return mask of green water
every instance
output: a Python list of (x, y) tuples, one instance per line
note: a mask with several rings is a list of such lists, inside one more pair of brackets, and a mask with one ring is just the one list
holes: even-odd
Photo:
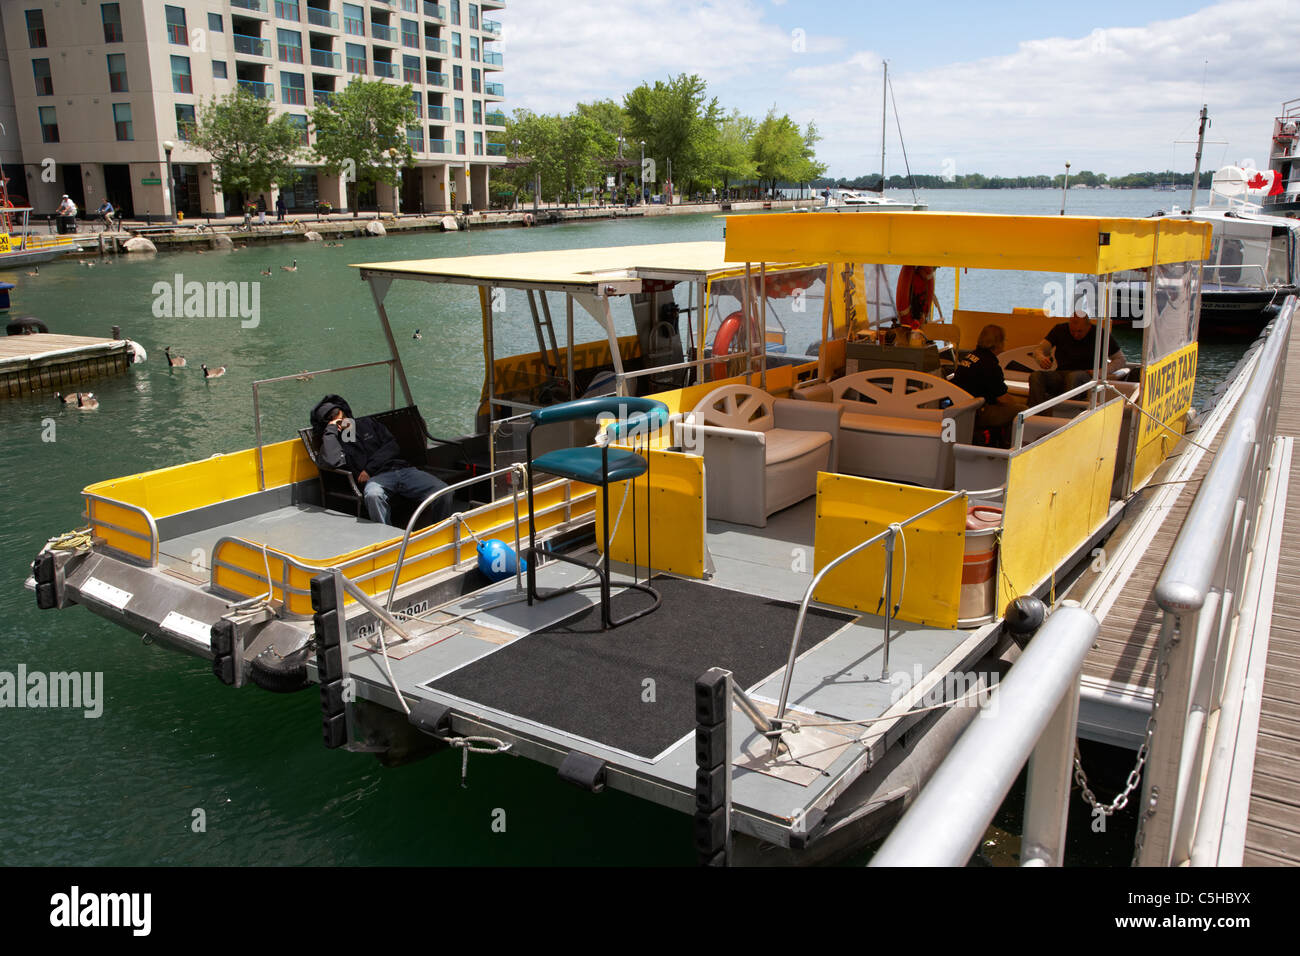
[[(9, 401), (0, 406), (4, 452), (0, 464), (0, 671), (89, 671), (103, 674), (103, 715), (89, 720), (78, 710), (0, 708), (0, 864), (690, 864), (690, 819), (613, 791), (595, 797), (558, 782), (552, 770), (507, 756), (471, 756), (467, 790), (460, 787), (460, 756), (448, 753), (404, 768), (384, 769), (370, 756), (325, 751), (320, 741), (318, 696), (313, 691), (287, 696), (221, 686), (206, 663), (158, 648), (86, 611), (39, 612), (21, 583), (45, 538), (81, 524), (79, 490), (92, 482), (251, 446), (253, 380), (385, 357), (369, 290), (346, 263), (574, 247), (721, 238), (723, 221), (710, 215), (349, 241), (340, 249), (304, 242), (223, 253), (161, 255), (87, 268), (72, 262), (45, 266), (34, 280), (21, 270), (0, 276), (16, 284), (14, 312), (38, 315), (56, 332), (103, 336), (115, 325), (147, 348), (151, 359), (126, 375), (91, 385), (102, 404), (93, 414), (62, 408), (51, 399)], [(482, 372), (477, 294), (468, 288), (399, 282), (386, 300), (414, 393), (435, 434), (463, 434), (477, 402)], [(187, 281), (260, 282), (260, 322), (244, 329), (239, 320), (155, 317), (155, 283), (171, 283), (178, 272)], [(366, 402), (386, 399), (387, 377), (353, 372), (342, 381), (285, 382), (263, 393), (263, 426), (268, 440), (290, 437), (321, 393), (337, 390)], [(929, 194), (932, 208), (1029, 213), (1055, 213), (1060, 194), (1026, 192)], [(1168, 195), (1118, 192), (1070, 196), (1072, 213), (1144, 215), (1170, 201)], [(1038, 289), (981, 280), (963, 288), (963, 301), (975, 308), (1035, 302)], [(1125, 863), (1132, 843), (1088, 840), (1087, 862)], [(1202, 378), (1220, 377), (1242, 351), (1234, 345), (1202, 356)], [(161, 354), (165, 344), (189, 359), (189, 368), (169, 370)], [(528, 348), (531, 329), (525, 325), (502, 345)], [(221, 379), (204, 382), (199, 362), (229, 369)], [(206, 832), (194, 832), (195, 809), (206, 815)], [(297, 258), (296, 274), (278, 269)]]

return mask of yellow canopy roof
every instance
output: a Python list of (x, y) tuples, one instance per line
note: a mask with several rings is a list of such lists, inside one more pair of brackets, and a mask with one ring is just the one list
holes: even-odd
[(820, 261), (961, 267), (1093, 274), (1097, 275), (1160, 264), (1203, 260), (1210, 254), (1211, 225), (1184, 220), (1082, 217), (1078, 216), (1015, 216), (911, 211), (846, 215), (784, 214), (727, 217), (726, 258), (738, 262)]
[(441, 281), (513, 287), (560, 287), (594, 292), (605, 286), (648, 278), (662, 278), (694, 281), (737, 266), (726, 260), (724, 243), (720, 241), (691, 242), (536, 251), (505, 254), (353, 264), (364, 273), (379, 273)]

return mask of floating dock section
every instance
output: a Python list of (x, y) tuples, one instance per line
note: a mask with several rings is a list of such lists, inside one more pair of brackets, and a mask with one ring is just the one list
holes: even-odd
[(0, 337), (0, 398), (15, 398), (46, 391), (65, 390), (89, 381), (126, 372), (131, 362), (128, 343), (122, 340), (44, 333)]

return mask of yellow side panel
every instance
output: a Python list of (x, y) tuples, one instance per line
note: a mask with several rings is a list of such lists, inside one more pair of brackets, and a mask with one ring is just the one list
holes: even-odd
[[(699, 579), (704, 573), (705, 533), (704, 498), (704, 466), (702, 457), (652, 449), (649, 453), (649, 473), (633, 481), (614, 484), (609, 487), (611, 521), (615, 522), (615, 533), (611, 542), (610, 556), (612, 560), (652, 568)], [(595, 503), (597, 543), (603, 542), (603, 511), (599, 500)], [(633, 509), (635, 503), (635, 556), (633, 548)], [(653, 537), (647, 544), (653, 520)], [(624, 513), (621, 522), (618, 517), (621, 507)]]
[[(256, 449), (247, 449), (198, 461), (97, 483), (87, 487), (85, 491), (143, 507), (156, 519), (258, 492)], [(265, 486), (271, 488), (302, 480), (314, 479), (318, 474), (300, 440), (294, 439), (263, 447)]]
[[(900, 604), (896, 617), (916, 623), (946, 628), (956, 627), (964, 556), (967, 498), (963, 496), (903, 529), (903, 539), (896, 542), (892, 572), (893, 601)], [(829, 473), (818, 473), (814, 568), (818, 572), (835, 558), (887, 528), (945, 500), (952, 492)], [(883, 543), (872, 546), (827, 573), (814, 595), (816, 601), (875, 614), (883, 614), (885, 552)]]
[(1029, 592), (1045, 579), (1101, 525), (1107, 515), (1123, 410), (1123, 401), (1116, 399), (1073, 420), (1070, 424), (1014, 454), (1009, 463), (1003, 533), (1000, 545), (999, 610), (1015, 597)]
[(1131, 490), (1135, 490), (1145, 483), (1177, 442), (1185, 427), (1186, 415), (1191, 406), (1198, 360), (1198, 345), (1194, 342), (1144, 369), (1140, 403), (1146, 414), (1139, 416), (1139, 422)]
[[(95, 536), (102, 537), (108, 546), (120, 552), (134, 556), (145, 562), (150, 560), (151, 534), (147, 521), (138, 512), (105, 502), (87, 499), (88, 515)], [(108, 523), (117, 527), (111, 529)]]
[(1101, 275), (1115, 271), (1148, 267), (1153, 264), (1203, 260), (1208, 254), (1211, 228), (1206, 222), (1064, 216), (1008, 216), (967, 213), (907, 212), (863, 216), (788, 214), (728, 217), (725, 253), (729, 261), (754, 263), (813, 259), (818, 261), (966, 267)]
[(1005, 350), (1037, 344), (1044, 339), (1052, 327), (1066, 320), (1058, 317), (1047, 317), (1040, 312), (1028, 313), (1003, 313), (958, 309), (953, 311), (953, 321), (960, 329), (960, 340), (963, 349), (974, 349), (979, 334), (986, 325), (993, 324), (1001, 326), (1006, 334)]

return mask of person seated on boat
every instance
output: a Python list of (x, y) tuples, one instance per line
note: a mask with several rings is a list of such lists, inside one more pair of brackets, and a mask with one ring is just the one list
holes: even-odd
[[(1030, 373), (1028, 406), (1034, 406), (1090, 381), (1096, 349), (1096, 328), (1085, 310), (1078, 308), (1067, 322), (1055, 325), (1035, 348), (1033, 355), (1043, 369)], [(1126, 367), (1127, 361), (1118, 343), (1112, 337), (1106, 370), (1108, 375)], [(1054, 370), (1047, 369), (1054, 357), (1058, 367)]]
[[(400, 457), (400, 448), (395, 438), (383, 424), (369, 416), (355, 419), (347, 402), (339, 396), (329, 395), (318, 404), (311, 413), (313, 428), (317, 433), (320, 460), (327, 466), (350, 472), (362, 490), (369, 517), (376, 522), (391, 524), (390, 496), (396, 495), (417, 505), (430, 495), (447, 486), (439, 479), (411, 465)], [(452, 501), (449, 495), (438, 500), (427, 509), (435, 523), (451, 514)]]
[(970, 394), (984, 399), (985, 404), (976, 414), (974, 431), (977, 436), (988, 433), (984, 444), (1000, 447), (1010, 447), (1009, 425), (1016, 415), (1027, 407), (1018, 399), (1009, 395), (998, 353), (1005, 347), (1005, 331), (1000, 325), (988, 324), (981, 330), (975, 349), (961, 358), (952, 379), (953, 383)]

